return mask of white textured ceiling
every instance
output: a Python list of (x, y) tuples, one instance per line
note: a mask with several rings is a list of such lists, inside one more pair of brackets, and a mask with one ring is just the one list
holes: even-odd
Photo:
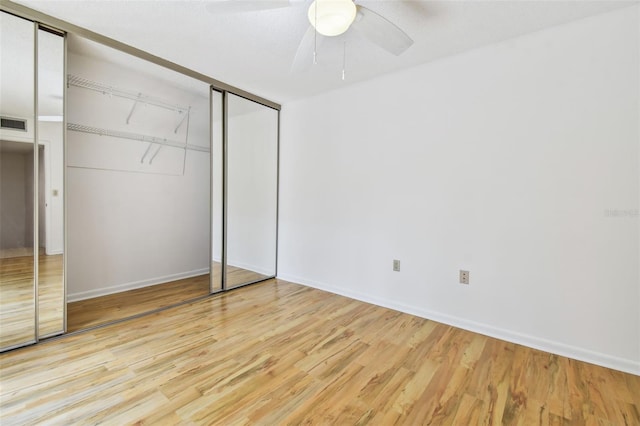
[[(18, 0), (24, 5), (136, 47), (273, 101), (281, 103), (338, 88), (377, 76), (552, 26), (634, 4), (639, 1), (523, 1), (519, 0), (487, 1), (358, 0), (357, 2), (384, 16), (399, 26), (415, 40), (415, 44), (399, 57), (394, 56), (349, 31), (342, 36), (327, 39), (318, 51), (318, 64), (303, 72), (291, 73), (290, 67), (300, 40), (308, 27), (305, 0), (292, 0), (297, 4), (289, 8), (237, 14), (217, 15), (207, 12), (206, 1), (128, 1)], [(341, 78), (344, 40), (347, 46), (345, 82)]]

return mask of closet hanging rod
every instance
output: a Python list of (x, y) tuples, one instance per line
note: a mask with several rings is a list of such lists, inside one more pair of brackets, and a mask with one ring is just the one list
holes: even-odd
[(73, 123), (67, 123), (67, 130), (100, 135), (133, 140), (184, 149), (203, 152), (210, 152), (209, 147), (190, 145), (180, 142), (146, 135), (110, 130), (87, 126)]
[(99, 92), (106, 95), (111, 95), (136, 101), (174, 111), (183, 114), (187, 113), (190, 107), (184, 107), (179, 105), (171, 104), (161, 99), (152, 97), (138, 92), (131, 92), (111, 86), (89, 80), (84, 78), (69, 74), (67, 77), (68, 86), (73, 86), (87, 89)]

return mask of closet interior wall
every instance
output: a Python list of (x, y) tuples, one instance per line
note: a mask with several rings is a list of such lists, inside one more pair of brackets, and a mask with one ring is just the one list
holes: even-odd
[[(70, 35), (68, 69), (68, 172), (69, 256), (68, 301), (76, 301), (201, 275), (209, 273), (208, 250), (210, 235), (210, 186), (209, 85), (85, 39)], [(203, 288), (202, 295), (208, 294), (208, 288)]]

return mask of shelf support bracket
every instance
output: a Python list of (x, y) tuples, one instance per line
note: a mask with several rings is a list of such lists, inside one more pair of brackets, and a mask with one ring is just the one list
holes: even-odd
[[(143, 155), (141, 159), (141, 162), (143, 165), (144, 161), (144, 160), (148, 154), (153, 144), (154, 143), (150, 142)], [(154, 156), (155, 158), (155, 155)]]
[[(139, 99), (137, 100), (135, 100), (130, 112), (126, 120), (126, 124), (128, 125), (137, 105), (138, 105), (139, 101)], [(139, 92), (138, 97), (140, 97), (143, 95), (140, 93)]]
[(174, 131), (174, 134), (177, 134), (177, 132), (182, 125), (190, 114), (190, 106), (189, 109), (185, 114), (184, 111), (181, 111), (184, 115), (181, 120), (177, 126)]
[(149, 161), (149, 165), (151, 165), (153, 161), (158, 154), (162, 148), (162, 145), (158, 145), (157, 149)]

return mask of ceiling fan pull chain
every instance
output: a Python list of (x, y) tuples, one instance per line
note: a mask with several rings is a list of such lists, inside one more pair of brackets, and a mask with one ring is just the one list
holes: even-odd
[(317, 26), (317, 2), (314, 9), (314, 21), (315, 19), (314, 28), (314, 44), (313, 61), (313, 65), (317, 64), (317, 33), (318, 35)]
[(343, 58), (342, 77), (343, 82), (345, 79), (346, 60), (346, 41), (344, 41), (343, 46)]

